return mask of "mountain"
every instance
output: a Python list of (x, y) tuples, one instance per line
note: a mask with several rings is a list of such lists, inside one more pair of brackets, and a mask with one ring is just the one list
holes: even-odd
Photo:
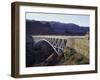
[(72, 36), (77, 35), (83, 35), (87, 33), (88, 31), (89, 33), (89, 27), (82, 27), (78, 25), (71, 23), (65, 24), (67, 23), (54, 22), (50, 22), (51, 26), (54, 30), (54, 31), (64, 35), (74, 35)]
[(89, 27), (80, 26), (73, 23), (64, 23), (53, 21), (42, 21), (30, 20), (26, 20), (26, 34), (37, 35), (69, 35), (73, 36), (77, 35), (81, 36), (87, 34), (85, 33), (89, 32)]
[(51, 35), (56, 34), (51, 27), (49, 23), (50, 22), (43, 23), (40, 21), (31, 21), (27, 20), (26, 23), (26, 34), (37, 35), (46, 35), (50, 34)]

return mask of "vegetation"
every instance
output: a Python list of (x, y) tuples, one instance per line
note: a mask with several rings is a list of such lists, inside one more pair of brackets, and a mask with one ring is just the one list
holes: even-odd
[(86, 38), (80, 39), (74, 39), (74, 43), (72, 47), (73, 48), (79, 53), (83, 55), (88, 58), (89, 58), (89, 41), (87, 37)]
[(71, 65), (76, 64), (88, 64), (89, 63), (89, 59), (87, 58), (83, 55), (79, 53), (74, 49), (69, 47), (67, 47), (64, 52), (64, 58), (65, 60), (63, 64)]

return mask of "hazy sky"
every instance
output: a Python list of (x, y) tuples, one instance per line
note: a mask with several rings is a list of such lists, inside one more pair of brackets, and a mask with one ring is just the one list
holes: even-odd
[(69, 14), (58, 14), (44, 13), (28, 13), (30, 12), (26, 13), (26, 19), (33, 20), (46, 21), (56, 21), (66, 23), (74, 23), (81, 26), (86, 26), (86, 27), (90, 25), (90, 16), (88, 15), (83, 15)]

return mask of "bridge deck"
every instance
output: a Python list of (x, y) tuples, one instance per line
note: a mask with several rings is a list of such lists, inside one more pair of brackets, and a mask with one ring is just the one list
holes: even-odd
[(34, 35), (31, 37), (36, 38), (51, 38), (62, 39), (75, 38), (85, 38), (85, 36), (68, 36), (58, 35), (60, 36), (56, 35)]

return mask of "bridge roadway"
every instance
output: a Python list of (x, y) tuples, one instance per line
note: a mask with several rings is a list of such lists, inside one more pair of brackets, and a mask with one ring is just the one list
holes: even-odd
[(85, 38), (85, 36), (68, 36), (58, 35), (60, 36), (56, 35), (35, 35), (31, 37), (35, 38), (33, 37), (38, 38), (51, 38), (62, 39), (75, 38)]

